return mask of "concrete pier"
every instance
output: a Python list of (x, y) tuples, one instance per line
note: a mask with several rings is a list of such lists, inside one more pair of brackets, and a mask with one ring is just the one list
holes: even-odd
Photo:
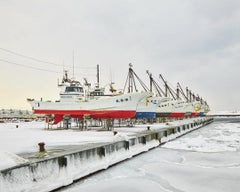
[[(120, 139), (116, 142), (99, 143), (89, 144), (78, 146), (68, 146), (64, 150), (49, 155), (45, 157), (37, 158), (38, 157), (32, 158), (32, 154), (25, 154), (24, 158), (29, 158), (29, 162), (24, 164), (6, 169), (0, 171), (0, 191), (17, 191), (49, 191), (68, 185), (81, 178), (101, 170), (106, 169), (110, 166), (135, 156), (167, 142), (177, 138), (192, 131), (211, 123), (213, 119), (209, 117), (202, 117), (204, 118), (193, 119), (187, 123), (173, 126), (166, 124), (166, 126), (160, 129), (151, 129), (151, 126), (147, 127), (145, 131), (133, 133), (129, 137)], [(119, 130), (114, 130), (116, 131), (115, 135), (119, 134)]]

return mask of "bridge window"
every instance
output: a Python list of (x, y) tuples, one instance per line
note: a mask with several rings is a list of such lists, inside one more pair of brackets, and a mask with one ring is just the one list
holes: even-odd
[(65, 92), (83, 92), (83, 88), (81, 87), (66, 87)]

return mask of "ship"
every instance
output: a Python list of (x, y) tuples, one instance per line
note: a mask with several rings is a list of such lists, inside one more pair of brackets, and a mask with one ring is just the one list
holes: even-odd
[[(190, 93), (190, 99), (186, 96), (181, 87), (179, 83), (177, 83), (177, 88), (176, 92), (171, 88), (161, 74), (159, 76), (162, 80), (164, 84), (165, 90), (164, 92), (162, 89), (156, 81), (152, 76), (152, 74), (147, 71), (148, 74), (150, 79), (150, 91), (153, 91), (153, 87), (155, 88), (156, 94), (155, 96), (150, 98), (149, 102), (154, 104), (157, 106), (156, 111), (156, 117), (180, 118), (187, 117), (192, 117), (200, 115), (200, 112), (202, 112), (201, 115), (204, 115), (206, 110), (204, 112), (199, 98), (194, 96)], [(180, 92), (182, 95), (182, 97), (180, 97)]]
[[(161, 88), (153, 78), (151, 74), (147, 70), (150, 80), (150, 89), (145, 85), (132, 69), (132, 65), (129, 63), (129, 71), (123, 91), (119, 92), (113, 88), (112, 83), (110, 85), (110, 94), (105, 94), (105, 88), (99, 87), (99, 66), (97, 66), (98, 71), (97, 78), (97, 84), (93, 89), (85, 77), (85, 84), (81, 84), (80, 82), (69, 78), (66, 70), (62, 80), (62, 82), (58, 85), (61, 89), (60, 94), (60, 100), (54, 102), (50, 101), (43, 101), (42, 99), (39, 101), (32, 99), (27, 99), (31, 106), (34, 114), (45, 114), (52, 124), (57, 124), (64, 119), (74, 118), (113, 119), (125, 119), (129, 118), (144, 119), (151, 119), (161, 117), (179, 118), (188, 117), (192, 117), (200, 115), (203, 116), (209, 111), (209, 107), (207, 103), (187, 89), (185, 94), (178, 82), (176, 93), (172, 88), (171, 89), (161, 74), (160, 77), (163, 81), (165, 86), (165, 92)], [(144, 90), (140, 92), (136, 89), (136, 82), (135, 77), (140, 83)], [(128, 88), (127, 92), (124, 91), (128, 84)], [(155, 93), (154, 95), (153, 87), (155, 87)]]
[(59, 86), (61, 87), (60, 96), (60, 100), (54, 102), (50, 101), (39, 101), (32, 99), (26, 99), (32, 107), (34, 114), (44, 114), (53, 118), (52, 124), (57, 124), (65, 118), (83, 118), (106, 119), (122, 119), (131, 118), (135, 116), (138, 103), (142, 100), (147, 98), (150, 93), (144, 92), (128, 93), (124, 94), (120, 93), (116, 94), (102, 96), (98, 97), (94, 97), (93, 92), (91, 92), (83, 85), (80, 82), (72, 80), (68, 78), (67, 74), (66, 72), (62, 82)]
[(153, 95), (153, 94), (139, 77), (134, 71), (133, 68), (133, 66), (130, 62), (129, 67), (129, 69), (128, 73), (123, 90), (123, 92), (131, 93), (140, 91), (137, 88), (137, 82), (140, 84), (144, 92), (146, 92), (148, 95), (149, 96), (141, 100), (138, 104), (136, 114), (134, 117), (136, 119), (152, 119), (156, 117), (156, 105), (152, 104), (149, 100)]

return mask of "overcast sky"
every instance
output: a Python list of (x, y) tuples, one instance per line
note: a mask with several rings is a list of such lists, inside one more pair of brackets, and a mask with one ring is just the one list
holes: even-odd
[[(41, 98), (55, 100), (59, 98), (59, 90), (57, 86), (57, 78), (61, 79), (64, 69), (68, 69), (71, 75), (81, 81), (86, 76), (93, 84), (96, 79), (96, 65), (100, 64), (100, 80), (102, 85), (106, 85), (111, 81), (115, 82), (115, 88), (123, 88), (128, 72), (128, 64), (132, 62), (134, 70), (146, 84), (148, 84), (147, 69), (157, 78), (161, 73), (173, 87), (179, 81), (183, 88), (187, 86), (195, 93), (206, 99), (212, 110), (240, 110), (240, 85), (240, 0), (203, 0), (199, 1), (185, 0), (45, 0), (10, 0), (6, 1), (0, 0), (0, 7), (0, 79), (1, 83), (0, 108), (30, 109), (30, 105), (26, 102), (26, 98)], [(40, 62), (36, 60), (46, 61), (50, 63)], [(73, 71), (73, 57), (74, 59), (74, 73)]]

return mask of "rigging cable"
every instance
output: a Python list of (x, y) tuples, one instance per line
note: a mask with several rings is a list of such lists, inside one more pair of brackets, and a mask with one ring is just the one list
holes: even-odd
[(62, 65), (60, 64), (58, 64), (51, 62), (46, 61), (32, 57), (17, 53), (13, 51), (6, 49), (0, 47), (0, 50), (2, 50), (9, 53), (22, 57), (26, 58), (39, 62), (53, 65), (57, 66), (61, 66), (62, 68)]
[[(59, 64), (47, 61), (40, 59), (39, 59), (29, 56), (18, 53), (14, 51), (12, 51), (8, 49), (2, 48), (0, 46), (0, 50), (16, 55), (24, 58), (30, 59), (34, 61), (38, 61), (37, 62), (49, 64), (61, 67), (63, 67), (63, 66), (63, 64)], [(81, 69), (92, 69), (94, 68), (95, 70), (95, 66), (93, 67), (94, 66), (89, 66), (87, 67), (81, 67)], [(79, 68), (78, 66), (74, 66), (74, 68)], [(64, 66), (65, 67), (69, 68), (69, 66)]]
[(55, 71), (44, 69), (30, 66), (22, 64), (17, 63), (2, 59), (0, 59), (0, 61), (11, 64), (23, 67), (37, 70), (49, 72), (60, 74), (62, 74), (62, 73)]
[[(0, 59), (0, 62), (4, 62), (10, 64), (15, 65), (26, 68), (33, 69), (41, 71), (44, 71), (58, 74), (62, 74), (62, 72), (59, 72), (51, 70), (44, 69), (40, 68), (27, 65), (23, 64), (17, 63), (10, 61), (2, 59)], [(89, 76), (95, 76), (95, 74), (83, 73), (77, 73), (78, 75)]]

